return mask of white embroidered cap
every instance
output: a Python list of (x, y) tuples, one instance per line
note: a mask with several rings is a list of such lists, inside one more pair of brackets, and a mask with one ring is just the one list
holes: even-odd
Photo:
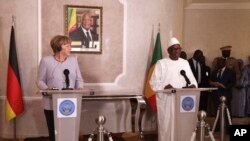
[(169, 42), (168, 47), (170, 47), (176, 44), (179, 44), (180, 46), (180, 42), (176, 39), (178, 38), (172, 37)]

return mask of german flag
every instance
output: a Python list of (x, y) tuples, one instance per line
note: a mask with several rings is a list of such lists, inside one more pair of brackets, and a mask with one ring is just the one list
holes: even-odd
[(24, 112), (24, 107), (22, 93), (20, 79), (17, 56), (15, 40), (14, 27), (12, 26), (11, 30), (10, 45), (9, 54), (9, 58), (7, 80), (7, 89), (6, 108), (6, 119), (9, 121), (19, 115)]
[(149, 83), (150, 80), (155, 67), (156, 62), (161, 59), (162, 59), (162, 51), (161, 46), (160, 33), (158, 33), (157, 36), (154, 50), (151, 63), (148, 73), (146, 81), (145, 89), (144, 92), (147, 99), (149, 105), (154, 112), (158, 111), (157, 110), (156, 103), (156, 97), (155, 93), (151, 88), (150, 84)]

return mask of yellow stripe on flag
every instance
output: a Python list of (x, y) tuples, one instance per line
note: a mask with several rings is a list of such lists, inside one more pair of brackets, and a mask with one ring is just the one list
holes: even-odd
[(12, 109), (7, 99), (6, 101), (6, 118), (8, 121), (16, 117), (16, 115)]
[(145, 90), (145, 94), (146, 98), (150, 98), (151, 96), (155, 95), (154, 91), (152, 90), (150, 85), (149, 82), (151, 78), (153, 71), (155, 67), (155, 65), (151, 66), (153, 67), (150, 67), (147, 78)]
[(69, 20), (68, 31), (69, 33), (75, 30), (76, 28), (76, 8), (73, 8), (72, 11), (70, 19), (69, 18), (70, 22)]

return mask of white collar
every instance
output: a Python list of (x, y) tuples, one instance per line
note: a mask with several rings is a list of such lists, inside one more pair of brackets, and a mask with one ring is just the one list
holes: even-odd
[(222, 67), (224, 68), (220, 69), (221, 72), (225, 72), (224, 71), (226, 67)]
[(88, 29), (85, 29), (82, 25), (81, 27), (84, 33), (89, 32), (90, 32), (90, 29), (86, 30)]

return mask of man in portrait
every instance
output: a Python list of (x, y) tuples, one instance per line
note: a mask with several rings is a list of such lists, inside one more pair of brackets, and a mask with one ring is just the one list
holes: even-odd
[(72, 41), (77, 41), (81, 42), (81, 45), (87, 48), (95, 48), (94, 43), (94, 41), (98, 41), (98, 34), (94, 32), (93, 32), (92, 28), (93, 24), (93, 20), (92, 13), (88, 10), (86, 11), (84, 11), (82, 16), (81, 25), (75, 30), (69, 33), (69, 37), (70, 37)]

